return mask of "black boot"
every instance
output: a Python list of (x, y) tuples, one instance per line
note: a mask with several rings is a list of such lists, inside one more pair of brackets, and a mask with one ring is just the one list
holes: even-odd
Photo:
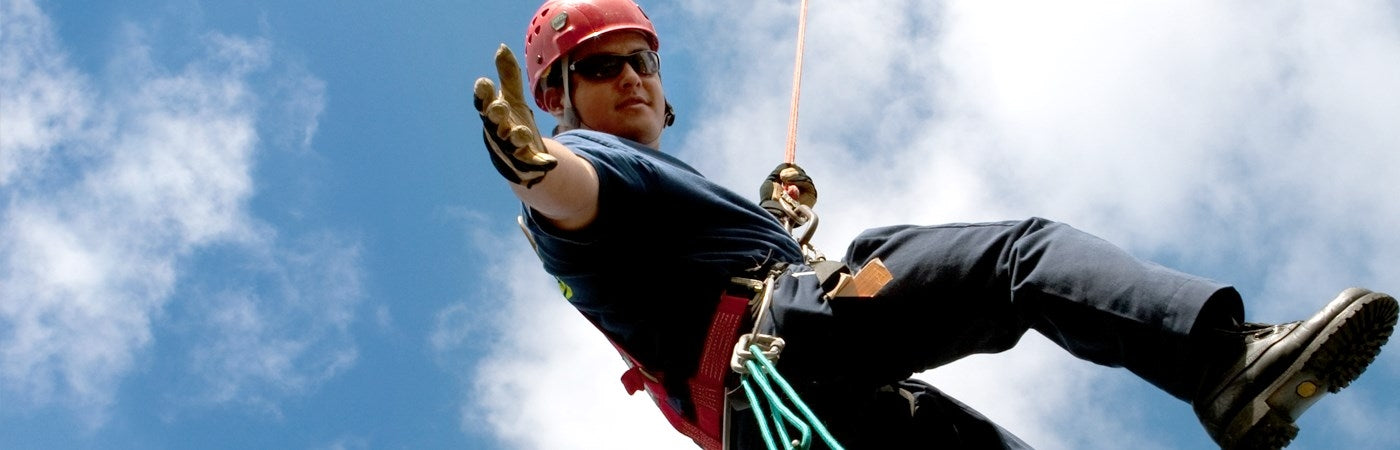
[(1393, 330), (1400, 308), (1394, 297), (1354, 288), (1345, 291), (1309, 320), (1278, 325), (1243, 324), (1228, 332), (1243, 340), (1243, 350), (1213, 370), (1192, 403), (1199, 418), (1209, 434), (1224, 449), (1281, 449), (1297, 435), (1298, 428), (1294, 422), (1303, 412), (1327, 392), (1337, 392), (1357, 378), (1376, 357)]

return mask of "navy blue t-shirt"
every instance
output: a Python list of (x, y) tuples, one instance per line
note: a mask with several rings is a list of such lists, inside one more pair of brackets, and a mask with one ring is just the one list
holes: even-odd
[(690, 374), (694, 370), (714, 308), (729, 278), (775, 261), (801, 262), (800, 249), (789, 233), (768, 213), (752, 200), (713, 183), (691, 167), (668, 154), (604, 133), (576, 129), (554, 138), (593, 164), (599, 179), (598, 217), (587, 228), (575, 231), (560, 231), (526, 207), (525, 215), (545, 270), (557, 278), (568, 301), (647, 367), (670, 373)]

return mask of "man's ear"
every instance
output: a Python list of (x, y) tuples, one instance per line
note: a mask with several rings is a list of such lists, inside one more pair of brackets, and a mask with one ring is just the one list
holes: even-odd
[(540, 99), (541, 107), (548, 113), (557, 118), (561, 117), (564, 113), (564, 108), (562, 99), (563, 93), (563, 89), (558, 87), (546, 87), (542, 90)]

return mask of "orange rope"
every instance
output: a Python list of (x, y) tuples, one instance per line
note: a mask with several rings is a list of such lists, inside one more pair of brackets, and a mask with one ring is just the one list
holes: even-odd
[(795, 151), (797, 136), (798, 106), (799, 106), (801, 77), (803, 61), (808, 0), (802, 0), (801, 5), (797, 40), (791, 104), (785, 155), (785, 162), (790, 164), (795, 162)]

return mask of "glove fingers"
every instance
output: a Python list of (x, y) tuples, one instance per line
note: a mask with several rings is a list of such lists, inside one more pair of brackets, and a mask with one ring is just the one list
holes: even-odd
[(519, 161), (518, 166), (521, 166), (521, 170), (528, 170), (533, 173), (539, 173), (541, 177), (544, 172), (551, 170), (557, 166), (557, 159), (551, 155), (545, 153), (535, 152), (527, 148), (521, 148), (516, 150), (515, 160)]
[(783, 182), (792, 183), (806, 182), (810, 183), (811, 179), (804, 171), (798, 168), (790, 167), (789, 168), (785, 168), (780, 171), (779, 177)]
[(485, 107), (491, 103), (496, 98), (496, 89), (493, 82), (488, 77), (482, 77), (477, 79), (474, 85), (474, 106), (479, 113), (484, 112)]
[(517, 61), (511, 50), (505, 44), (501, 44), (495, 56), (495, 60), (502, 89), (502, 97), (512, 103), (524, 104), (524, 97), (521, 70)]
[(557, 159), (545, 152), (544, 147), (534, 123), (532, 112), (524, 99), (523, 84), (520, 66), (508, 46), (501, 44), (495, 55), (500, 91), (489, 78), (478, 79), (474, 86), (474, 105), (482, 117), (484, 140), (496, 169), (510, 182), (529, 187), (539, 182), (547, 172), (557, 166)]
[(814, 206), (817, 198), (817, 192), (812, 179), (806, 173), (803, 169), (795, 164), (785, 162), (778, 165), (768, 176), (766, 180), (773, 187), (763, 186), (760, 191), (762, 196), (776, 195), (780, 192), (787, 192), (792, 195), (787, 187), (796, 187), (797, 193), (795, 200), (802, 204), (809, 206)]
[(537, 138), (535, 134), (529, 127), (522, 125), (518, 125), (511, 128), (508, 132), (506, 137), (511, 143), (517, 147), (529, 147), (533, 145)]
[(479, 113), (482, 119), (484, 129), (491, 134), (499, 134), (499, 124), (503, 115), (498, 111), (493, 113), (492, 109), (501, 109), (498, 107), (499, 101), (494, 84), (490, 79), (483, 77), (477, 80), (474, 87), (474, 106)]
[(556, 158), (540, 149), (536, 148), (539, 139), (535, 132), (529, 127), (523, 125), (514, 127), (509, 131), (508, 140), (518, 148), (514, 153), (515, 158), (529, 165), (552, 168), (557, 162)]
[[(502, 99), (497, 99), (489, 104), (483, 114), (486, 117), (494, 124), (498, 126), (509, 126), (510, 112), (510, 106)], [(501, 130), (492, 130), (499, 135), (503, 135)]]

